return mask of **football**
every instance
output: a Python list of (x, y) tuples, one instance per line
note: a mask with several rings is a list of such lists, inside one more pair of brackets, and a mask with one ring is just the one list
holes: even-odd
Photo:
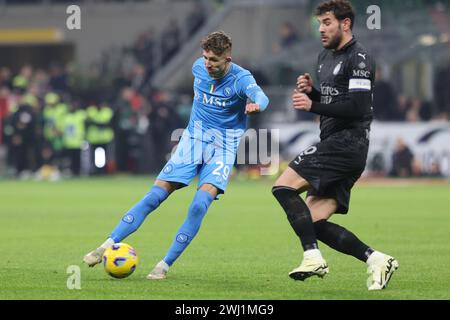
[(103, 259), (103, 263), (105, 271), (111, 276), (115, 278), (125, 278), (131, 275), (135, 270), (138, 264), (139, 259), (134, 248), (129, 245), (125, 243), (116, 243), (113, 245), (104, 252)]

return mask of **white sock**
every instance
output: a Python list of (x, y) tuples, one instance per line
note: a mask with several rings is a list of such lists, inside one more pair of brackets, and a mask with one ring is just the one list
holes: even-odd
[(385, 255), (378, 251), (374, 251), (369, 257), (366, 262), (369, 266), (370, 265), (376, 262), (378, 259), (383, 258), (383, 256)]
[(319, 249), (309, 249), (311, 250), (304, 251), (304, 258), (318, 257), (319, 258), (323, 259), (321, 253)]
[(157, 265), (157, 266), (162, 268), (162, 269), (167, 271), (169, 269), (169, 265), (163, 260), (161, 260)]
[(98, 248), (104, 249), (103, 250), (103, 251), (107, 249), (112, 246), (115, 242), (113, 239), (109, 238)]

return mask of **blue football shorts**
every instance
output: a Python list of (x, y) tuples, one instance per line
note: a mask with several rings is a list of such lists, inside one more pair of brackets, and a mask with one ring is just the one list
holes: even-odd
[(199, 176), (198, 187), (204, 184), (210, 184), (219, 189), (219, 193), (224, 193), (236, 158), (237, 149), (237, 145), (218, 143), (214, 141), (206, 142), (199, 140), (188, 135), (183, 135), (175, 151), (156, 179), (171, 182), (181, 183), (187, 187), (194, 177)]

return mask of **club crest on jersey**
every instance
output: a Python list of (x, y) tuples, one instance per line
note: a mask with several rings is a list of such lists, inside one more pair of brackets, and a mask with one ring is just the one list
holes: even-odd
[(333, 71), (333, 75), (337, 75), (341, 69), (342, 63), (344, 62), (340, 61), (338, 65), (335, 67)]
[(233, 93), (232, 89), (230, 87), (226, 87), (224, 90), (224, 95), (227, 97), (231, 97)]

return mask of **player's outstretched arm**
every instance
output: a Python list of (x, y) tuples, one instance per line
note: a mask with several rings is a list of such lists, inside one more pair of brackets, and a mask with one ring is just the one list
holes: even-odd
[(267, 107), (269, 103), (269, 99), (263, 91), (257, 84), (253, 76), (247, 75), (238, 80), (238, 85), (241, 89), (241, 93), (252, 102), (246, 105), (245, 114), (251, 114), (256, 113), (264, 111)]
[(261, 90), (255, 94), (248, 97), (251, 101), (255, 101), (250, 103), (246, 104), (245, 114), (251, 114), (260, 112), (264, 111), (267, 107), (269, 103), (269, 100), (262, 90)]

